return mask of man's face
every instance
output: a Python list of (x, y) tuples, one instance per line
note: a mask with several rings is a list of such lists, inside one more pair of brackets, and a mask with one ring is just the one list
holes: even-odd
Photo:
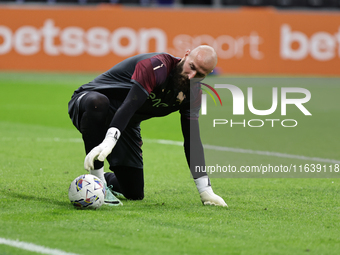
[(173, 76), (173, 80), (179, 89), (184, 92), (190, 88), (190, 81), (198, 82), (202, 80), (212, 71), (216, 64), (216, 62), (211, 52), (208, 51), (199, 47), (191, 51), (189, 50), (186, 52), (184, 57), (177, 65), (174, 71)]
[(205, 60), (206, 55), (202, 52), (195, 50), (194, 49), (191, 53), (189, 49), (185, 55), (181, 62), (183, 62), (182, 65), (182, 70), (181, 74), (188, 78), (190, 80), (194, 78), (198, 80), (202, 80), (211, 72), (214, 67), (210, 64), (212, 63), (207, 63)]

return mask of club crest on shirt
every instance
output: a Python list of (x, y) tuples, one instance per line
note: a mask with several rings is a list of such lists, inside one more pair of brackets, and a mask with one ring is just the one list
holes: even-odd
[(179, 92), (177, 96), (177, 100), (175, 100), (179, 102), (180, 105), (186, 97), (184, 93), (182, 91), (180, 92)]

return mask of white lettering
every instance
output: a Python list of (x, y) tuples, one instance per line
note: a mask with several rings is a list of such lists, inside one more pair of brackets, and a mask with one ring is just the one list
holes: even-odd
[[(246, 122), (245, 118), (244, 120), (243, 118), (243, 122), (237, 122), (232, 119), (229, 120), (225, 119), (214, 119), (213, 122), (213, 127), (216, 127), (217, 124), (226, 125), (224, 124), (231, 123), (227, 126), (230, 127), (232, 127), (236, 125), (242, 125), (242, 127), (246, 127), (247, 126), (252, 128), (256, 127), (254, 128), (262, 127), (266, 125), (267, 126), (266, 122), (270, 121), (272, 123), (270, 127), (274, 127), (274, 121), (279, 121), (282, 127), (296, 127), (298, 124), (297, 120), (293, 119), (282, 119), (284, 120), (276, 119), (267, 119), (263, 120), (259, 119), (251, 119)], [(255, 123), (258, 123), (256, 126)], [(239, 126), (238, 126), (236, 127), (241, 127)]]
[(154, 38), (156, 42), (156, 51), (159, 52), (165, 52), (167, 49), (167, 38), (166, 34), (163, 30), (155, 28), (150, 28), (152, 29), (141, 29), (139, 33), (140, 35), (139, 41), (140, 41), (139, 45), (140, 45), (139, 49), (139, 53), (145, 53), (149, 52), (149, 47), (150, 41), (153, 37)]
[(84, 31), (82, 28), (78, 27), (66, 27), (62, 32), (60, 36), (61, 40), (61, 50), (65, 55), (74, 56), (82, 55), (85, 49), (84, 38)]
[(338, 47), (338, 54), (340, 58), (340, 27), (338, 32), (333, 35), (329, 33), (325, 32), (317, 32), (311, 35), (310, 40), (304, 32), (296, 31), (292, 31), (291, 27), (287, 24), (283, 24), (281, 27), (280, 50), (280, 54), (283, 59), (300, 60), (304, 59), (310, 54), (311, 57), (319, 61), (327, 61), (332, 59), (336, 57), (336, 47)]
[[(292, 119), (286, 119), (281, 121), (281, 125), (284, 127), (294, 127), (298, 125), (296, 124), (298, 124), (296, 120)], [(286, 121), (294, 122), (294, 125), (290, 126), (286, 125), (284, 125), (284, 122), (288, 122)]]
[(202, 94), (201, 97), (201, 113), (202, 115), (206, 115), (207, 113), (207, 96), (206, 94)]
[(310, 47), (311, 55), (316, 59), (321, 61), (325, 61), (333, 59), (335, 56), (335, 52), (336, 42), (330, 34), (325, 32), (318, 32), (320, 33), (315, 33), (311, 38)]
[[(294, 104), (300, 109), (303, 114), (308, 115), (312, 115), (302, 104), (306, 103), (311, 99), (311, 95), (310, 91), (304, 88), (288, 87), (281, 87), (281, 115), (286, 115), (286, 108), (287, 104)], [(233, 105), (233, 115), (244, 115), (244, 95), (241, 89), (234, 85), (228, 84), (215, 84), (215, 88), (227, 88), (232, 93)], [(272, 105), (270, 109), (266, 110), (258, 110), (254, 108), (253, 103), (253, 96), (252, 87), (248, 87), (248, 94), (247, 101), (250, 112), (256, 115), (269, 115), (275, 112), (277, 108), (278, 103), (277, 88), (273, 86), (272, 95)], [(306, 96), (303, 98), (291, 99), (287, 98), (287, 93), (301, 93)], [(204, 102), (204, 114), (206, 114), (207, 108), (206, 98)]]
[[(305, 58), (307, 56), (308, 52), (308, 39), (306, 35), (304, 33), (300, 32), (292, 32), (290, 26), (286, 24), (285, 24), (281, 26), (281, 42), (280, 47), (281, 57), (284, 59), (300, 60)], [(292, 46), (293, 42), (298, 43), (299, 47), (297, 49), (293, 49)]]
[[(217, 38), (214, 46), (215, 46), (215, 50), (216, 50), (219, 57), (223, 59), (228, 59), (232, 58), (235, 54), (235, 49), (234, 38), (228, 35), (222, 35)], [(223, 45), (227, 45), (226, 50), (223, 47)]]
[(43, 47), (45, 51), (48, 55), (58, 55), (60, 54), (58, 48), (55, 44), (55, 39), (59, 34), (60, 29), (54, 26), (54, 21), (50, 19), (49, 19), (44, 22), (44, 26), (41, 28), (41, 32), (43, 39), (44, 37), (43, 43)]
[[(251, 127), (262, 127), (264, 125), (264, 121), (260, 119), (252, 119), (248, 121), (248, 126)], [(260, 122), (261, 124), (256, 126), (254, 125), (249, 124), (252, 122)]]
[[(111, 48), (116, 55), (121, 56), (127, 56), (131, 55), (137, 50), (138, 42), (137, 35), (135, 31), (133, 29), (125, 27), (123, 27), (116, 30), (115, 31), (112, 35), (111, 40)], [(122, 45), (121, 42), (123, 38), (126, 38), (128, 42), (126, 45)]]
[(241, 89), (234, 85), (228, 84), (217, 84), (216, 83), (215, 88), (225, 88), (229, 89), (232, 94), (233, 100), (233, 115), (244, 115), (244, 95)]
[(214, 119), (213, 123), (213, 127), (217, 126), (215, 125), (218, 124), (227, 124), (228, 122), (228, 120), (224, 119)]
[(271, 121), (272, 123), (271, 127), (274, 127), (274, 121), (281, 121), (278, 119), (265, 119), (265, 121)]
[[(287, 87), (282, 87), (281, 90), (281, 115), (286, 115), (286, 105), (289, 104), (294, 104), (306, 115), (312, 115), (302, 104), (307, 102), (310, 100), (311, 96), (311, 94), (309, 90), (303, 88)], [(288, 94), (286, 93), (301, 93), (305, 95), (305, 97), (300, 99), (287, 99), (286, 95)]]
[(266, 110), (258, 110), (254, 108), (253, 103), (253, 98), (252, 87), (248, 87), (248, 107), (251, 112), (256, 115), (269, 115), (273, 113), (276, 110), (278, 102), (277, 97), (277, 88), (275, 87), (273, 87), (272, 94), (272, 105), (270, 109)]
[(235, 125), (240, 124), (238, 125), (243, 125), (244, 128), (245, 126), (245, 124), (246, 122), (244, 118), (243, 122), (233, 122), (232, 118), (230, 121), (230, 125), (232, 128), (233, 124)]
[(40, 34), (39, 30), (31, 26), (23, 26), (18, 29), (15, 34), (14, 45), (17, 52), (23, 55), (32, 55), (38, 53), (40, 49)]
[(109, 42), (110, 31), (108, 29), (101, 27), (93, 27), (88, 30), (86, 34), (86, 38), (88, 43), (88, 47), (86, 49), (87, 53), (94, 56), (103, 56), (107, 55), (110, 51)]
[[(11, 50), (12, 42), (12, 32), (8, 27), (4, 26), (0, 26), (0, 38), (2, 38), (2, 42), (0, 45), (0, 55), (6, 54), (7, 53)], [(1, 39), (0, 41), (1, 43)]]
[(181, 54), (188, 49), (192, 49), (202, 44), (206, 44), (212, 46), (216, 51), (219, 58), (224, 59), (230, 59), (234, 57), (238, 58), (242, 58), (244, 55), (246, 46), (249, 45), (249, 54), (251, 58), (256, 59), (262, 59), (265, 55), (259, 50), (259, 46), (263, 43), (263, 38), (259, 36), (257, 32), (253, 31), (247, 36), (233, 37), (229, 35), (219, 35), (216, 39), (211, 36), (206, 34), (193, 37), (186, 35), (182, 34), (175, 36), (173, 40), (173, 44), (175, 48), (173, 54)]
[(131, 56), (140, 53), (145, 53), (151, 51), (150, 46), (153, 40), (155, 43), (155, 51), (162, 52), (167, 52), (167, 35), (162, 29), (156, 28), (149, 28), (151, 29), (142, 28), (138, 31), (128, 27), (122, 27), (117, 29), (112, 32), (104, 27), (92, 27), (85, 31), (82, 27), (70, 26), (63, 29), (55, 25), (54, 19), (46, 19), (40, 29), (30, 26), (24, 26), (20, 27), (14, 32), (9, 28), (5, 26), (0, 26), (0, 55), (8, 54), (14, 48), (19, 54), (26, 55), (32, 55), (37, 53), (42, 50), (48, 55), (55, 56), (62, 54), (70, 56), (78, 56), (86, 53), (93, 56), (104, 56), (110, 54), (110, 51), (119, 56)]
[(255, 32), (251, 32), (250, 37), (250, 56), (255, 59), (262, 59), (264, 58), (264, 54), (263, 53), (259, 51), (259, 46), (264, 40)]

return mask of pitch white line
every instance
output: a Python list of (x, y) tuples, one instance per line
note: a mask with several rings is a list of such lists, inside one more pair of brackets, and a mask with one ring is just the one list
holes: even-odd
[[(227, 147), (221, 146), (217, 146), (205, 144), (202, 146), (206, 149), (220, 151), (225, 151), (237, 153), (250, 154), (254, 154), (268, 156), (285, 158), (289, 158), (303, 160), (314, 162), (318, 162), (333, 163), (339, 164), (340, 160), (329, 159), (325, 158), (313, 157), (309, 157), (301, 155), (297, 155), (282, 153), (277, 152), (263, 151), (246, 149)], [(166, 144), (170, 145), (183, 146), (183, 142), (167, 140), (157, 139), (159, 140), (153, 139), (144, 139), (144, 141), (152, 143)]]
[(67, 138), (49, 137), (39, 137), (35, 138), (19, 137), (1, 137), (1, 141), (23, 141), (48, 142), (64, 142), (69, 143), (67, 142), (74, 143), (81, 143), (83, 140), (80, 138)]
[(213, 150), (222, 151), (226, 151), (238, 153), (253, 154), (261, 155), (278, 157), (285, 158), (290, 158), (302, 160), (307, 160), (313, 162), (318, 161), (316, 162), (336, 163), (340, 163), (340, 160), (329, 159), (325, 158), (313, 157), (309, 157), (301, 155), (296, 155), (283, 153), (275, 152), (264, 151), (245, 149), (234, 148), (208, 145), (204, 145), (204, 148)]
[[(248, 154), (252, 154), (276, 157), (296, 159), (309, 161), (314, 162), (320, 162), (340, 164), (340, 160), (331, 159), (315, 157), (309, 157), (301, 155), (287, 154), (278, 152), (264, 151), (247, 149), (219, 146), (204, 144), (203, 146), (205, 149), (219, 151), (226, 151), (230, 152)], [(82, 143), (82, 138), (55, 138), (36, 138), (35, 140), (38, 142), (59, 142)], [(179, 146), (183, 146), (183, 142), (179, 141), (168, 140), (160, 139), (143, 139), (144, 142), (163, 144)], [(20, 137), (15, 138), (7, 137), (2, 137), (1, 140), (6, 141), (15, 140), (19, 141), (28, 140), (32, 141), (32, 139)]]
[(16, 240), (12, 240), (3, 238), (0, 238), (0, 244), (3, 244), (21, 249), (39, 253), (50, 255), (79, 255), (74, 253), (69, 253), (61, 250), (48, 248), (48, 247), (41, 246), (31, 243), (24, 242)]

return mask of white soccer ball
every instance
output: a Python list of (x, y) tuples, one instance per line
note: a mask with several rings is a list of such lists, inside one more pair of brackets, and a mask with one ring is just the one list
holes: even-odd
[(105, 196), (106, 190), (102, 181), (97, 177), (93, 175), (89, 174), (85, 174), (78, 177), (71, 182), (68, 193), (70, 202), (76, 207), (84, 209), (85, 208), (94, 208), (96, 209), (103, 205)]

